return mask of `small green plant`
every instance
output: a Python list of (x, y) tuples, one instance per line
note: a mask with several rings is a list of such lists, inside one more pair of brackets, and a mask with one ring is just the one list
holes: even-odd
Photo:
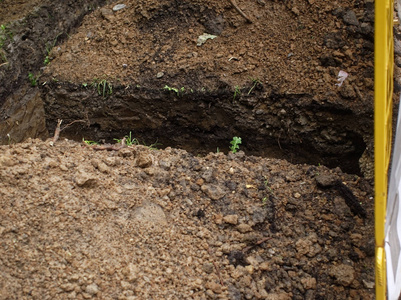
[(7, 58), (5, 54), (1, 48), (0, 49), (0, 64), (4, 63), (4, 64), (8, 62)]
[[(264, 179), (264, 185), (267, 190), (269, 194), (270, 195), (275, 198), (277, 197), (275, 196), (273, 191), (269, 184), (268, 178), (264, 177), (265, 181)], [(267, 201), (268, 198), (266, 197), (265, 196), (262, 200), (263, 205), (265, 205)]]
[(94, 141), (86, 140), (83, 138), (83, 142), (88, 145), (97, 145), (100, 144)]
[(233, 101), (235, 101), (235, 99), (241, 95), (241, 91), (239, 86), (238, 85), (234, 87), (234, 92)]
[(236, 153), (237, 152), (239, 148), (239, 144), (243, 143), (242, 142), (242, 141), (241, 137), (237, 137), (235, 135), (230, 143), (232, 145), (229, 147), (232, 153)]
[(28, 76), (28, 80), (29, 78), (32, 87), (33, 87), (37, 86), (38, 82), (37, 83), (38, 77), (37, 75), (36, 77), (33, 73), (29, 73)]
[(58, 34), (55, 39), (51, 42), (46, 43), (45, 47), (46, 49), (46, 55), (44, 60), (44, 64), (47, 65), (49, 64), (51, 60), (50, 58), (50, 54), (56, 43), (58, 38), (61, 34)]
[(264, 197), (262, 200), (262, 204), (265, 205), (266, 205), (267, 201), (267, 197)]
[(165, 85), (164, 89), (168, 91), (173, 91), (178, 95), (176, 96), (180, 96), (180, 94), (182, 95), (185, 91), (185, 87), (181, 87), (180, 89), (168, 86), (169, 85)]
[[(132, 137), (132, 132), (130, 131), (129, 135), (127, 135), (123, 138), (125, 138), (125, 143), (127, 146), (138, 145), (139, 145), (139, 141), (135, 138)], [(117, 143), (121, 143), (123, 139), (114, 139)]]
[(250, 94), (253, 90), (258, 84), (262, 84), (262, 82), (257, 78), (251, 78), (253, 84), (249, 91), (248, 90), (248, 95), (250, 95)]
[(11, 32), (8, 30), (6, 25), (2, 24), (1, 26), (0, 24), (0, 64), (4, 63), (4, 64), (8, 62), (8, 61), (5, 54), (2, 49), (4, 45), (7, 38), (11, 38), (11, 40), (13, 36), (12, 32)]
[(8, 37), (11, 38), (13, 37), (13, 35), (11, 31), (9, 31), (6, 25), (2, 24), (1, 26), (0, 24), (0, 47), (1, 49), (4, 45), (4, 44)]
[(100, 80), (96, 79), (95, 78), (91, 86), (94, 86), (97, 90), (98, 94), (103, 96), (103, 98), (105, 98), (109, 95), (111, 95), (113, 91), (112, 88), (112, 84), (105, 79)]
[[(113, 139), (117, 142), (115, 143), (121, 144), (124, 139), (124, 141), (125, 145), (130, 146), (135, 145), (139, 145), (141, 144), (137, 138), (133, 138), (132, 136), (132, 132), (130, 131), (129, 135), (127, 135), (122, 139)], [(162, 145), (156, 141), (156, 142), (150, 145), (142, 144), (152, 150), (156, 150), (159, 149), (155, 146)]]

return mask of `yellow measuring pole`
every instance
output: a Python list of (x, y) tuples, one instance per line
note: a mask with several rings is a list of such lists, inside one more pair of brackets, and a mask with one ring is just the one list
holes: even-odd
[(375, 3), (375, 73), (375, 110), (374, 114), (375, 170), (375, 231), (376, 253), (375, 268), (376, 300), (382, 300), (386, 299), (386, 265), (384, 245), (388, 179), (388, 170), (391, 153), (392, 97), (393, 91), (393, 64), (394, 60), (393, 39), (393, 0), (376, 0)]

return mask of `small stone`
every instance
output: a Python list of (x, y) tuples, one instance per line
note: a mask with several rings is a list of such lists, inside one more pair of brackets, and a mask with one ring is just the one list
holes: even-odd
[(124, 272), (125, 276), (126, 274), (126, 280), (127, 278), (128, 282), (133, 282), (137, 280), (139, 276), (139, 271), (140, 271), (138, 266), (132, 263), (130, 263), (126, 268)]
[(119, 150), (118, 155), (122, 157), (130, 157), (134, 155), (133, 150), (132, 152), (132, 148), (123, 148)]
[(237, 227), (237, 230), (242, 233), (244, 233), (249, 232), (253, 230), (251, 226), (247, 224), (243, 223), (241, 225), (240, 223)]
[(13, 159), (9, 157), (3, 156), (4, 157), (0, 157), (0, 165), (7, 167), (11, 167), (15, 165), (17, 162), (13, 160)]
[(213, 281), (211, 281), (206, 283), (206, 288), (211, 290), (212, 291), (217, 294), (221, 294), (222, 292), (222, 286), (219, 284)]
[(67, 292), (70, 292), (74, 290), (76, 286), (76, 284), (68, 283), (64, 284), (63, 284), (59, 287), (62, 289)]
[(245, 269), (248, 273), (249, 274), (253, 274), (254, 272), (254, 267), (252, 265), (248, 265), (244, 267), (246, 268)]
[(64, 171), (68, 171), (68, 167), (66, 165), (62, 164), (59, 165), (60, 170)]
[(300, 13), (299, 9), (297, 7), (293, 7), (292, 10), (293, 13), (298, 16)]
[(148, 224), (148, 225), (152, 226), (153, 225), (157, 225), (166, 226), (167, 224), (167, 219), (165, 214), (162, 208), (158, 205), (154, 203), (150, 202), (145, 202), (143, 205), (135, 209), (132, 215), (132, 219), (140, 222), (144, 225)]
[(117, 11), (125, 8), (127, 6), (124, 4), (118, 4), (113, 7), (113, 11)]
[(270, 266), (269, 262), (265, 261), (260, 264), (259, 265), (259, 269), (263, 271), (268, 271), (270, 270)]
[(224, 197), (226, 193), (218, 186), (217, 186), (209, 184), (207, 185), (202, 185), (201, 190), (212, 200), (218, 200)]
[(224, 222), (229, 224), (236, 225), (238, 224), (238, 215), (226, 215), (228, 216), (224, 216), (223, 219)]
[(297, 192), (295, 194), (294, 192), (294, 197), (298, 199), (299, 198), (301, 197), (301, 194)]
[(97, 284), (94, 283), (89, 285), (85, 288), (85, 292), (91, 295), (95, 295), (99, 292), (99, 288), (98, 288)]
[(146, 153), (140, 152), (136, 161), (136, 165), (140, 167), (141, 168), (147, 168), (151, 166), (152, 164), (152, 159), (151, 155)]
[(346, 24), (351, 25), (358, 26), (359, 24), (359, 22), (354, 11), (350, 10), (349, 10), (344, 14), (343, 19)]
[(81, 171), (77, 173), (75, 179), (76, 184), (80, 187), (90, 187), (96, 184), (97, 180), (92, 176), (84, 171)]
[(338, 283), (344, 286), (349, 286), (353, 281), (355, 277), (354, 275), (355, 273), (354, 268), (351, 266), (343, 264), (333, 266), (329, 272), (330, 276), (334, 277)]
[(311, 277), (305, 277), (307, 278), (302, 278), (301, 281), (302, 284), (305, 289), (316, 289), (316, 283), (317, 283), (315, 278)]
[(95, 160), (92, 160), (92, 165), (96, 168), (103, 173), (109, 173), (110, 170), (108, 166), (103, 162), (97, 159), (93, 159)]
[(316, 180), (318, 186), (324, 188), (332, 187), (336, 183), (337, 179), (334, 175), (325, 175), (324, 174), (316, 176), (315, 180)]
[(100, 9), (100, 10), (102, 17), (109, 21), (113, 21), (114, 19), (113, 11), (111, 9), (105, 8), (104, 7)]
[(348, 99), (353, 99), (357, 97), (356, 93), (354, 89), (351, 85), (343, 85), (340, 90), (340, 93), (342, 97)]
[(164, 76), (164, 72), (158, 72), (156, 76), (158, 78), (162, 78)]
[(375, 285), (375, 283), (370, 281), (365, 281), (367, 280), (362, 279), (363, 284), (365, 287), (366, 288), (370, 289), (374, 289)]
[(202, 269), (205, 273), (209, 274), (213, 272), (214, 271), (214, 267), (212, 263), (205, 263), (204, 265), (203, 263)]

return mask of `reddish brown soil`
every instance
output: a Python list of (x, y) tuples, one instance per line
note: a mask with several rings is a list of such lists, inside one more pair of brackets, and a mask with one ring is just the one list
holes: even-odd
[[(128, 7), (116, 12), (112, 12), (113, 3), (89, 15), (73, 36), (53, 51), (54, 60), (46, 71), (57, 80), (81, 83), (90, 83), (96, 79), (106, 79), (116, 84), (141, 85), (151, 81), (162, 89), (166, 84), (171, 87), (191, 89), (214, 89), (219, 81), (223, 81), (234, 90), (234, 86), (245, 87), (257, 78), (262, 84), (271, 85), (280, 94), (314, 94), (318, 100), (333, 100), (341, 91), (353, 100), (349, 105), (363, 106), (370, 101), (373, 85), (373, 66), (372, 53), (365, 51), (371, 47), (362, 37), (363, 33), (372, 34), (372, 29), (367, 22), (361, 29), (359, 23), (369, 21), (365, 5), (347, 1), (238, 1), (239, 5), (254, 22), (250, 25), (232, 6), (229, 1), (155, 1), (143, 0), (139, 1), (123, 1)], [(338, 73), (342, 69), (351, 74), (342, 90), (336, 86)], [(216, 39), (207, 41), (203, 46), (197, 46), (197, 38), (204, 32), (217, 35)], [(343, 14), (354, 12), (357, 25), (351, 25), (343, 21)], [(157, 81), (158, 72), (165, 74)]]

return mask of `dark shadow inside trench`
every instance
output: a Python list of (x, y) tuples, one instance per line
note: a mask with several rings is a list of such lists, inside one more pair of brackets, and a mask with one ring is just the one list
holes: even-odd
[[(240, 99), (233, 104), (231, 91), (224, 89), (217, 92), (179, 96), (164, 91), (142, 88), (141, 92), (116, 89), (116, 93), (107, 98), (96, 95), (88, 95), (88, 91), (72, 86), (61, 86), (59, 82), (57, 87), (47, 87), (45, 100), (46, 121), (49, 132), (53, 132), (58, 119), (64, 119), (64, 124), (80, 120), (62, 131), (61, 136), (79, 141), (83, 139), (104, 143), (113, 143), (129, 134), (140, 143), (149, 146), (153, 146), (160, 149), (168, 147), (181, 148), (195, 155), (205, 155), (211, 152), (229, 152), (230, 143), (235, 135), (243, 140), (239, 147), (247, 155), (285, 159), (294, 164), (302, 164), (325, 165), (331, 168), (340, 167), (344, 172), (361, 175), (359, 160), (366, 148), (362, 135), (357, 131), (359, 119), (354, 116), (352, 112), (323, 106), (316, 108), (316, 105), (297, 106), (285, 97), (272, 99), (260, 96), (252, 99)], [(257, 103), (267, 104), (270, 100), (270, 105), (263, 105), (264, 109), (260, 109)], [(86, 102), (81, 99), (91, 99)]]

